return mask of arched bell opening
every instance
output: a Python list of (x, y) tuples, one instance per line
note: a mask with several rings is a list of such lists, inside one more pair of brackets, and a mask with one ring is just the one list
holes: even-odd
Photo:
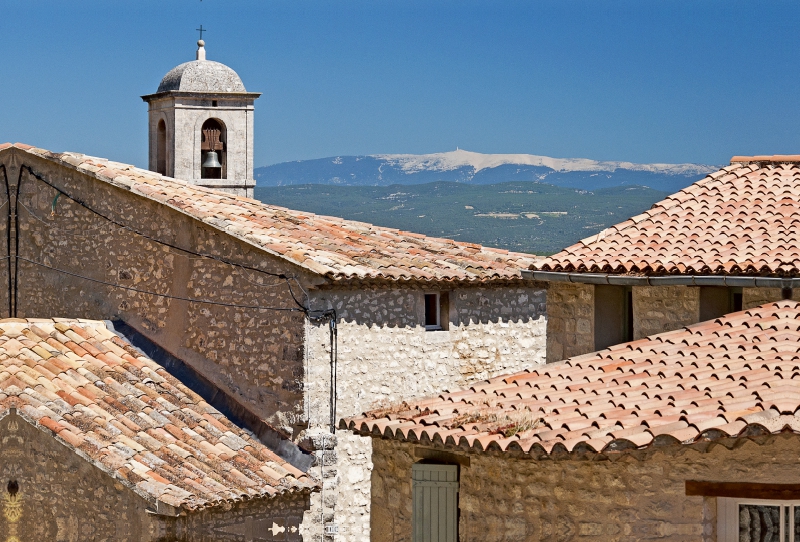
[(201, 178), (206, 179), (222, 179), (226, 178), (227, 155), (226, 150), (226, 131), (223, 123), (217, 119), (208, 119), (203, 124), (201, 128)]
[(166, 136), (166, 125), (163, 119), (158, 122), (157, 129), (157, 134), (156, 165), (156, 172), (167, 176), (166, 165), (167, 139)]

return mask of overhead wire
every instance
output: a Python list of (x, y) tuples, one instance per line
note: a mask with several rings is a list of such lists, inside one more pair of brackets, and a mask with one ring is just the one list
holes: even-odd
[(126, 224), (120, 222), (95, 209), (81, 199), (72, 195), (55, 185), (51, 183), (41, 175), (34, 171), (30, 166), (23, 164), (20, 168), (25, 170), (36, 179), (42, 182), (77, 204), (100, 217), (121, 228), (154, 242), (188, 254), (217, 261), (224, 264), (231, 265), (283, 279), (286, 282), (287, 288), (295, 304), (305, 312), (309, 309), (298, 300), (290, 284), (290, 280), (294, 279), (299, 284), (295, 277), (292, 277), (283, 273), (276, 273), (226, 260), (220, 257), (191, 250), (153, 237)]

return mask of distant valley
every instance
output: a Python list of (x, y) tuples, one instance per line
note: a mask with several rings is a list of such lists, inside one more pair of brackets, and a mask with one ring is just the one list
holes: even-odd
[(449, 182), (484, 185), (508, 182), (540, 182), (562, 187), (589, 190), (619, 186), (646, 186), (659, 191), (674, 192), (716, 170), (717, 166), (694, 164), (637, 164), (629, 162), (598, 161), (587, 159), (563, 159), (524, 154), (484, 154), (460, 150), (450, 152), (421, 155), (394, 155), (342, 156), (282, 163), (254, 169), (258, 186), (280, 186), (310, 184), (346, 186), (389, 186), (394, 184), (409, 185), (444, 181)]
[(641, 186), (619, 186), (588, 191), (555, 186), (537, 182), (514, 182), (485, 185), (448, 182), (435, 182), (426, 184), (379, 186), (339, 186), (312, 184), (269, 187), (262, 186), (255, 189), (256, 198), (266, 203), (323, 215), (334, 216), (441, 237), (541, 255), (550, 254), (623, 220), (640, 213), (665, 197), (668, 193)]

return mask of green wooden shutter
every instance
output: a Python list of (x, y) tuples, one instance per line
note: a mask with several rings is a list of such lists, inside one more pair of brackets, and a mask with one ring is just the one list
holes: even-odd
[(457, 504), (458, 482), (458, 465), (414, 464), (412, 469), (413, 485), (413, 542), (457, 542)]

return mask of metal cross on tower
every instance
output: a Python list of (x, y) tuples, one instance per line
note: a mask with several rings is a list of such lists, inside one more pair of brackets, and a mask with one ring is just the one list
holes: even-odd
[(204, 29), (201, 23), (200, 28), (196, 29), (196, 30), (200, 32), (200, 40), (204, 39), (202, 37), (204, 31), (207, 31), (207, 29)]

